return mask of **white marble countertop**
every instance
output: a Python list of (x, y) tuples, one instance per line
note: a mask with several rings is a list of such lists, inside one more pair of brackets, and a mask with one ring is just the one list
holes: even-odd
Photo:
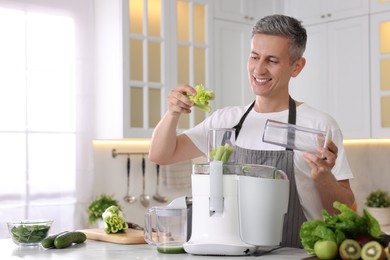
[[(0, 260), (7, 260), (17, 259), (30, 260), (38, 260), (51, 259), (60, 260), (64, 259), (69, 260), (85, 260), (89, 259), (100, 260), (133, 259), (142, 260), (157, 259), (157, 260), (208, 259), (214, 258), (220, 260), (233, 258), (242, 260), (253, 259), (253, 256), (242, 256), (238, 257), (234, 256), (201, 256), (186, 254), (164, 254), (157, 252), (156, 248), (147, 244), (137, 245), (126, 245), (90, 240), (88, 240), (82, 244), (74, 245), (64, 249), (45, 249), (41, 247), (20, 247), (13, 243), (11, 239), (0, 239)], [(281, 248), (271, 253), (255, 258), (266, 259), (302, 259), (310, 257), (304, 250), (289, 248)]]

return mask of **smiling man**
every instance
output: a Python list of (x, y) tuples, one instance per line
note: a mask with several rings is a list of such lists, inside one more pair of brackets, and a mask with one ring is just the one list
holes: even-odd
[[(271, 15), (259, 20), (253, 27), (250, 52), (247, 65), (249, 80), (255, 99), (251, 105), (228, 107), (217, 110), (195, 127), (177, 135), (176, 130), (179, 118), (182, 113), (190, 113), (193, 105), (185, 94), (196, 95), (193, 87), (186, 85), (179, 85), (168, 94), (168, 110), (157, 126), (152, 137), (149, 153), (150, 160), (162, 165), (195, 158), (207, 154), (207, 132), (213, 128), (236, 128), (236, 145), (234, 153), (235, 162), (270, 165), (286, 172), (290, 181), (290, 192), (288, 213), (285, 217), (282, 246), (301, 247), (299, 232), (301, 224), (306, 220), (321, 218), (321, 209), (325, 209), (332, 214), (336, 210), (332, 207), (333, 201), (339, 201), (351, 207), (354, 203), (354, 196), (348, 181), (353, 177), (343, 147), (341, 130), (336, 122), (332, 117), (309, 106), (305, 103), (296, 101), (289, 95), (289, 82), (291, 78), (299, 75), (305, 65), (305, 60), (303, 56), (307, 40), (306, 31), (297, 19), (282, 15)], [(263, 131), (267, 119), (279, 121), (320, 130), (329, 130), (333, 139), (327, 142), (327, 149), (319, 146), (318, 151), (323, 157), (314, 154), (292, 150), (262, 142)], [(253, 203), (261, 203), (261, 198), (254, 198)]]

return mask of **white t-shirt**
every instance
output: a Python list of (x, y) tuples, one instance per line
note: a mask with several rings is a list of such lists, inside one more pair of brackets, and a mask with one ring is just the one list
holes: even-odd
[[(354, 178), (346, 157), (342, 142), (343, 138), (342, 133), (336, 121), (327, 114), (319, 111), (303, 103), (297, 107), (296, 125), (325, 131), (328, 130), (331, 134), (331, 138), (338, 148), (338, 155), (337, 160), (332, 172), (337, 180), (344, 180)], [(288, 122), (288, 110), (272, 113), (258, 113), (252, 109), (244, 121), (242, 128), (236, 141), (236, 145), (246, 149), (257, 150), (284, 150), (284, 147), (274, 145), (262, 142), (263, 132), (267, 119), (271, 119), (283, 122)], [(322, 218), (321, 211), (323, 207), (314, 183), (311, 177), (311, 167), (303, 160), (303, 152), (294, 150), (294, 169), (298, 193), (302, 205), (305, 216), (309, 220)], [(207, 153), (207, 134), (209, 129), (214, 128), (232, 128), (237, 124), (250, 105), (245, 106), (237, 106), (227, 107), (217, 110), (195, 127), (184, 132), (201, 151), (206, 155)]]

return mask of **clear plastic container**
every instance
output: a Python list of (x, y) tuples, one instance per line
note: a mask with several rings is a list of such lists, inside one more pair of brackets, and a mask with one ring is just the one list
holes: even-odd
[(263, 142), (285, 147), (290, 149), (303, 151), (312, 153), (317, 155), (317, 147), (326, 147), (326, 141), (330, 139), (330, 135), (328, 131), (324, 131), (315, 129), (308, 128), (286, 123), (281, 122), (273, 120), (267, 120), (262, 138)]

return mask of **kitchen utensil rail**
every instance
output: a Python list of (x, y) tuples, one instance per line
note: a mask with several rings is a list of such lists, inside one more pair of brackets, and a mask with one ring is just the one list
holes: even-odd
[(112, 157), (115, 158), (117, 157), (115, 156), (124, 155), (128, 155), (126, 156), (135, 155), (145, 155), (149, 153), (140, 153), (124, 152), (119, 152), (114, 148), (112, 151)]

